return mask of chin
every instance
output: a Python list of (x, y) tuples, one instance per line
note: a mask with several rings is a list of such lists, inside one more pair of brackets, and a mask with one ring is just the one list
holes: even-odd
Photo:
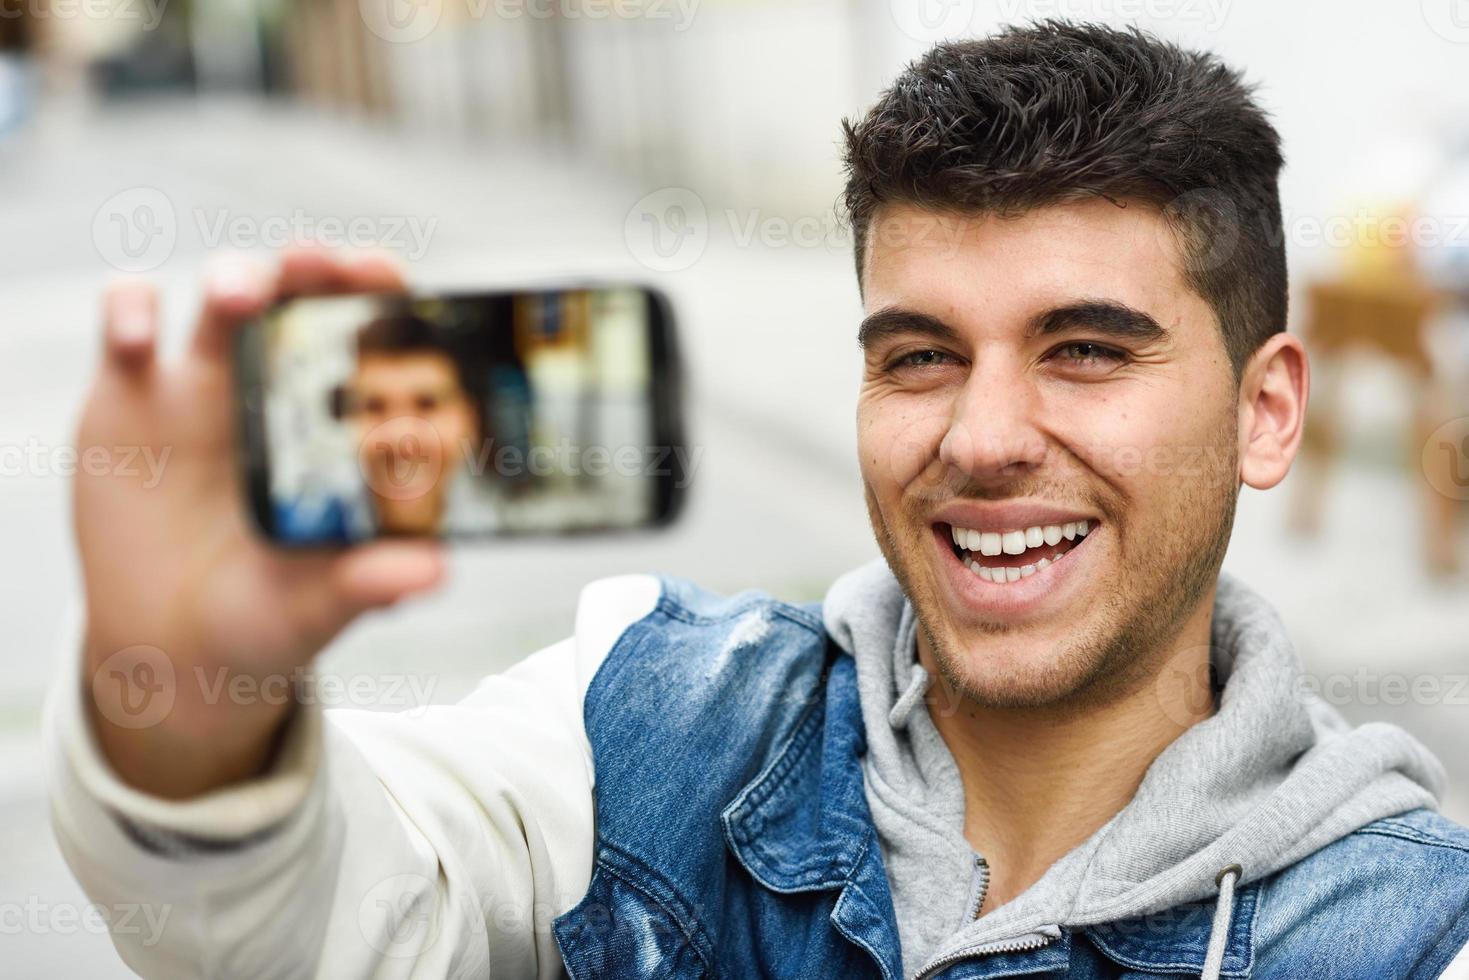
[[(1106, 644), (1087, 640), (1096, 631), (1083, 627), (1058, 636), (1054, 631), (1020, 627), (1001, 627), (992, 630), (925, 628), (929, 649), (942, 678), (965, 699), (985, 708), (1038, 708), (1062, 702), (1095, 685), (1107, 659)], [(916, 606), (920, 621), (928, 622), (926, 610)]]

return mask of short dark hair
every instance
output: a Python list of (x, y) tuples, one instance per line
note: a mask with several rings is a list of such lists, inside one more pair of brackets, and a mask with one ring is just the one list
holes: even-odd
[(846, 179), (843, 204), (854, 235), (859, 287), (873, 214), (884, 204), (906, 203), (942, 212), (1018, 214), (1033, 208), (1096, 197), (1122, 205), (1139, 200), (1158, 206), (1183, 243), (1185, 281), (1214, 309), (1235, 374), (1269, 336), (1285, 329), (1287, 306), (1286, 261), (1277, 180), (1283, 162), (1278, 134), (1252, 96), (1253, 88), (1212, 54), (1182, 49), (1143, 32), (1048, 19), (982, 39), (939, 44), (907, 67), (860, 121), (844, 120)]
[(455, 350), (443, 330), (437, 325), (411, 311), (392, 311), (378, 316), (359, 328), (356, 339), (359, 355), (375, 354), (440, 353), (452, 360), (457, 360)]
[(356, 334), (358, 360), (368, 356), (398, 356), (410, 354), (437, 354), (447, 359), (452, 367), (459, 387), (478, 410), (483, 400), (483, 392), (476, 373), (470, 366), (466, 352), (445, 327), (409, 309), (392, 309), (382, 313), (359, 328)]

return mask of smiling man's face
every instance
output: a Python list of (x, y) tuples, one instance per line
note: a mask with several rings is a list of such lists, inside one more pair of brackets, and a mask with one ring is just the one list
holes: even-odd
[(1183, 281), (1180, 245), (1156, 208), (1098, 201), (1039, 208), (1018, 216), (948, 217), (914, 207), (888, 206), (872, 219), (863, 274), (865, 374), (858, 409), (860, 459), (870, 514), (882, 551), (918, 610), (921, 656), (977, 704), (1018, 707), (1114, 696), (1148, 677), (1174, 652), (1169, 645), (1190, 618), (1206, 615), (1230, 530), (1239, 485), (1240, 421), (1237, 385), (1212, 308)]

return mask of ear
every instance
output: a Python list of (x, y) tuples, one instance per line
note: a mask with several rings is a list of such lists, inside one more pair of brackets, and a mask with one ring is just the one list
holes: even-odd
[(1251, 357), (1242, 374), (1239, 403), (1240, 478), (1248, 486), (1262, 490), (1274, 487), (1285, 477), (1300, 446), (1309, 392), (1309, 363), (1304, 347), (1296, 336), (1283, 332), (1274, 335)]

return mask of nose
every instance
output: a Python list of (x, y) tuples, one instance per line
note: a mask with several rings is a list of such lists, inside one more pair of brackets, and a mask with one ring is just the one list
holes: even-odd
[(1013, 479), (1039, 468), (1045, 460), (1047, 443), (1037, 422), (1040, 401), (1034, 385), (1021, 366), (1008, 359), (997, 358), (986, 364), (977, 362), (964, 386), (957, 392), (950, 421), (939, 448), (939, 460), (977, 482), (994, 482)]

